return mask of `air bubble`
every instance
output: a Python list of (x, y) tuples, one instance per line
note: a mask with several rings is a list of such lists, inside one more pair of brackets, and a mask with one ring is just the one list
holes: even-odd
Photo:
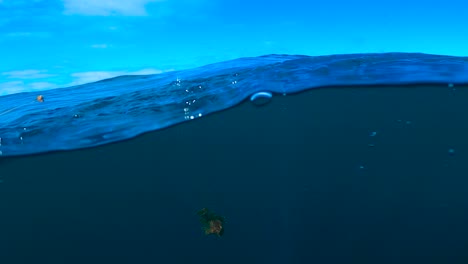
[(254, 94), (250, 97), (250, 101), (254, 104), (258, 106), (264, 105), (270, 102), (272, 97), (272, 93), (268, 92), (259, 92)]

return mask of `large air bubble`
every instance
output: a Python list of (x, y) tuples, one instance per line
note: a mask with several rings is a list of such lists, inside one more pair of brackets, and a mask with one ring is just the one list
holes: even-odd
[(255, 105), (260, 106), (264, 105), (270, 102), (272, 97), (272, 93), (268, 92), (257, 92), (250, 97), (250, 101)]

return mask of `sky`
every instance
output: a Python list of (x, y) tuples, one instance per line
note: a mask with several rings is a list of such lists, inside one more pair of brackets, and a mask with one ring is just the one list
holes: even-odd
[(197, 67), (211, 63), (238, 58), (271, 54), (298, 54), (314, 56), (336, 54), (386, 52), (419, 52), (445, 55), (468, 56), (468, 1), (464, 0), (289, 0), (64, 0), (0, 0), (0, 95), (72, 86), (125, 74), (152, 74)]

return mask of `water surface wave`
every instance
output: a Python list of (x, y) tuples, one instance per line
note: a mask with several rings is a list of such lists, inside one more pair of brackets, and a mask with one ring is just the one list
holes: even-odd
[(69, 150), (94, 146), (131, 138), (148, 131), (156, 130), (185, 121), (189, 121), (236, 105), (256, 92), (267, 91), (277, 94), (289, 94), (320, 87), (343, 86), (428, 84), (455, 85), (468, 83), (468, 58), (411, 53), (383, 53), (322, 56), (314, 57), (298, 55), (271, 55), (252, 58), (243, 58), (209, 65), (193, 69), (153, 75), (122, 76), (82, 85), (45, 91), (41, 93), (46, 101), (42, 103), (33, 101), (38, 94), (28, 93), (15, 94), (0, 97), (0, 155), (5, 156), (32, 154), (60, 150)]

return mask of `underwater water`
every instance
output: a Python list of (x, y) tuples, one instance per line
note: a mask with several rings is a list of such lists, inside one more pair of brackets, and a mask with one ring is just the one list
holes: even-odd
[(34, 102), (37, 94), (23, 93), (0, 97), (0, 153), (4, 156), (10, 156), (39, 153), (60, 150), (70, 150), (101, 145), (131, 138), (143, 133), (160, 129), (231, 107), (259, 92), (273, 93), (277, 95), (285, 95), (321, 87), (342, 86), (426, 84), (454, 85), (468, 83), (468, 58), (406, 53), (384, 53), (382, 54), (364, 54), (325, 56), (314, 57), (294, 55), (272, 55), (253, 58), (244, 58), (210, 65), (194, 69), (154, 75), (130, 76), (123, 76), (73, 87), (45, 91), (41, 93), (45, 99), (44, 103)]
[[(466, 58), (416, 54), (393, 53), (314, 57), (276, 55), (235, 60), (186, 71), (144, 76), (124, 76), (85, 85), (42, 92), (44, 103), (35, 101), (37, 94), (19, 94), (0, 97), (0, 133), (2, 140), (0, 166), (0, 262), (9, 264), (24, 263), (279, 263), (468, 263), (468, 257), (468, 123), (468, 71)], [(213, 218), (219, 221), (211, 226)]]

